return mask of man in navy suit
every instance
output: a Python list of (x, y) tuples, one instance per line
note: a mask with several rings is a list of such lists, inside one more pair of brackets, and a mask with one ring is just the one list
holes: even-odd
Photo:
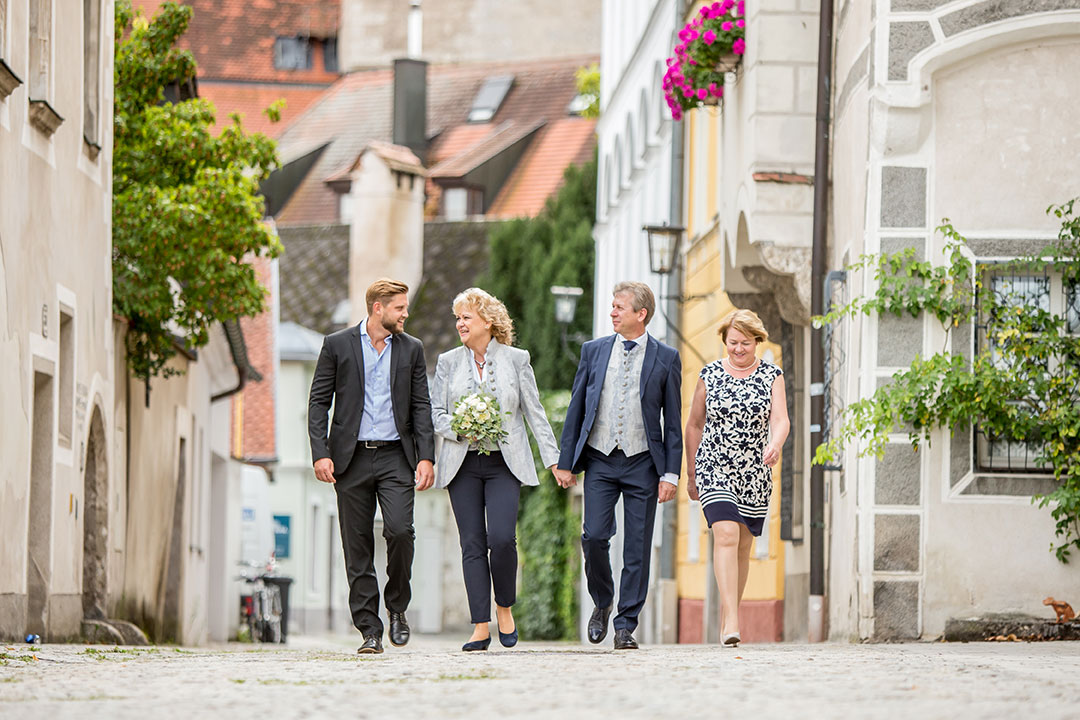
[(609, 556), (610, 540), (616, 531), (615, 506), (621, 495), (624, 508), (623, 567), (615, 626), (614, 649), (637, 649), (633, 634), (647, 595), (652, 534), (657, 503), (675, 498), (682, 460), (681, 402), (681, 363), (678, 351), (648, 335), (645, 328), (655, 312), (654, 294), (645, 283), (619, 282), (613, 290), (611, 318), (615, 334), (583, 344), (562, 437), (560, 459), (555, 474), (560, 486), (568, 487), (576, 483), (576, 474), (584, 471), (584, 516), (582, 542), (588, 588), (595, 605), (588, 627), (589, 641), (597, 644), (605, 638), (614, 600), (614, 584)]

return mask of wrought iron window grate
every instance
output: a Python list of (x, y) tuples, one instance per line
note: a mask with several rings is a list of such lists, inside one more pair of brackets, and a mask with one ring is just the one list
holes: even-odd
[[(1028, 273), (1020, 274), (987, 266), (984, 273), (984, 284), (981, 292), (993, 293), (993, 302), (988, 313), (981, 308), (976, 324), (977, 351), (989, 350), (995, 364), (1007, 369), (1020, 360), (998, 350), (1003, 346), (994, 336), (995, 328), (1002, 320), (1003, 314), (1019, 307), (1037, 308), (1047, 312), (1051, 311), (1051, 277), (1046, 273)], [(1011, 440), (987, 433), (976, 424), (974, 435), (976, 466), (978, 471), (1007, 472), (1038, 472), (1043, 470), (1035, 461), (1040, 449), (1039, 444)]]

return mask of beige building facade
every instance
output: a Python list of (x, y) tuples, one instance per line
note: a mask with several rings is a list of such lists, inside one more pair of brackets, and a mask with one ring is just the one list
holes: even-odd
[[(837, 4), (829, 268), (840, 268), (860, 255), (914, 248), (916, 256), (942, 262), (943, 237), (934, 230), (946, 216), (969, 241), (969, 257), (985, 263), (1035, 252), (1057, 234), (1057, 223), (1044, 210), (1080, 194), (1080, 173), (1074, 161), (1080, 152), (1080, 117), (1075, 108), (1076, 68), (1080, 66), (1080, 1), (1011, 3), (962, 0), (843, 0)], [(1008, 611), (1045, 616), (1044, 596), (1074, 596), (1080, 589), (1080, 571), (1058, 562), (1049, 550), (1055, 527), (1048, 510), (1032, 505), (1032, 496), (1052, 488), (1052, 480), (1032, 467), (1003, 470), (971, 427), (931, 433), (930, 446), (913, 454), (905, 433), (896, 434), (882, 458), (857, 458), (850, 448), (837, 471), (828, 473), (829, 528), (828, 615), (831, 638), (924, 639), (940, 636), (949, 620)], [(947, 349), (969, 356), (978, 349), (974, 327), (957, 327), (948, 336), (935, 320), (868, 316), (838, 326), (830, 349), (836, 389), (831, 399), (834, 417), (846, 403), (869, 394), (917, 357)], [(831, 287), (840, 300), (872, 290), (871, 278), (853, 275)], [(1054, 306), (1063, 290), (1051, 277), (1047, 300)]]
[[(420, 57), (432, 63), (463, 63), (547, 59), (595, 54), (599, 46), (602, 0), (426, 0), (341, 0), (341, 19), (338, 37), (340, 67), (346, 71), (390, 65), (396, 57)], [(409, 32), (414, 35), (417, 52), (409, 52)], [(641, 0), (632, 0), (629, 4), (641, 4)]]
[(30, 632), (52, 641), (79, 636), (82, 617), (104, 617), (119, 595), (116, 528), (121, 497), (115, 467), (123, 442), (115, 431), (113, 396), (115, 373), (111, 308), (111, 215), (112, 1), (104, 0), (75, 4), (30, 0), (0, 2), (0, 402), (0, 455), (5, 461), (0, 477), (0, 523), (6, 535), (0, 551), (0, 638), (17, 639)]

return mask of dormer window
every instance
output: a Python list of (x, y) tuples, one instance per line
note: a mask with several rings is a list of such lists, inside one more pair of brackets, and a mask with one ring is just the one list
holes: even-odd
[(274, 68), (281, 70), (306, 70), (312, 68), (312, 44), (310, 38), (301, 36), (276, 37), (274, 47)]
[(473, 123), (489, 122), (498, 111), (513, 83), (515, 77), (511, 75), (489, 77), (485, 80), (473, 101), (468, 117), (468, 122)]

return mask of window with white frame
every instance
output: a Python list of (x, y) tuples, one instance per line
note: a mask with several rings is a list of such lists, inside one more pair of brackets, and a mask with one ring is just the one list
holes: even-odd
[(92, 145), (99, 145), (98, 125), (99, 115), (99, 97), (100, 93), (99, 78), (100, 12), (100, 0), (84, 0), (84, 23), (83, 27), (84, 47), (84, 125), (83, 132), (86, 142)]
[(52, 24), (52, 0), (29, 0), (29, 37), (30, 49), (29, 80), (29, 95), (31, 100), (50, 100), (50, 80)]
[[(1018, 362), (1038, 362), (1029, 358), (1021, 358), (1001, 351), (1011, 342), (1023, 342), (1023, 337), (1003, 338), (994, 330), (1005, 314), (1023, 308), (1042, 311), (1064, 318), (1067, 332), (1080, 334), (1080, 287), (1075, 283), (1066, 283), (1060, 274), (1048, 267), (1040, 271), (1024, 269), (1020, 270), (993, 263), (981, 263), (983, 282), (981, 293), (993, 293), (993, 304), (988, 312), (980, 311), (975, 328), (976, 351), (988, 350), (995, 365), (1003, 369), (1011, 369)], [(991, 435), (976, 427), (974, 435), (974, 449), (976, 470), (980, 472), (1009, 473), (1036, 473), (1049, 472), (1048, 468), (1040, 466), (1035, 462), (1040, 450), (1038, 443), (1012, 440)], [(1054, 368), (1046, 365), (1045, 372), (1053, 372)], [(1025, 399), (1017, 399), (1017, 404), (1025, 403)]]

